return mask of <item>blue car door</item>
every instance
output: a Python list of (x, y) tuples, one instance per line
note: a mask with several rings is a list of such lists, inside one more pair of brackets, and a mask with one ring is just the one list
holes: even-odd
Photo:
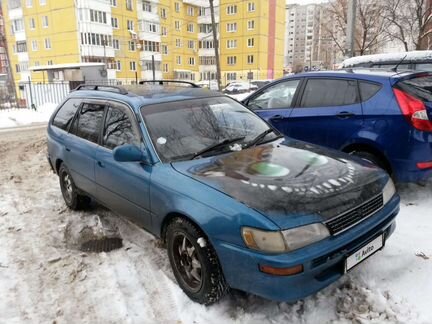
[(304, 83), (301, 96), (299, 95), (298, 99), (287, 123), (287, 130), (286, 134), (291, 137), (313, 143), (338, 149), (348, 143), (354, 134), (360, 131), (363, 125), (363, 118), (361, 102), (358, 87), (357, 80), (338, 78), (328, 78), (319, 77), (315, 78), (308, 78)]
[(105, 102), (96, 100), (92, 101), (86, 101), (81, 105), (69, 130), (69, 134), (65, 138), (64, 142), (65, 148), (65, 152), (64, 161), (70, 172), (76, 186), (87, 193), (93, 196), (96, 194), (95, 177), (95, 153), (98, 146), (99, 136), (100, 131), (104, 114)]
[(102, 134), (101, 144), (96, 151), (96, 164), (95, 169), (97, 188), (97, 196), (106, 206), (133, 221), (148, 229), (151, 225), (151, 221), (149, 197), (151, 166), (138, 162), (119, 162), (114, 160), (113, 155), (113, 150), (118, 146), (125, 144), (133, 144), (145, 150), (135, 117), (130, 108), (122, 104), (110, 102), (107, 108)]
[(280, 131), (280, 132), (285, 133), (287, 132), (286, 123), (292, 112), (292, 104), (299, 88), (302, 79), (286, 79), (270, 85), (255, 93), (251, 98), (247, 100), (246, 105), (261, 117), (267, 121)]

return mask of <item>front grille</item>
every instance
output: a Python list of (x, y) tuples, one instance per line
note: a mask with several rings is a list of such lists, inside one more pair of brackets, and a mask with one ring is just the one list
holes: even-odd
[(332, 235), (338, 234), (357, 224), (377, 211), (382, 208), (383, 204), (383, 197), (381, 193), (379, 195), (369, 200), (361, 205), (342, 214), (326, 222), (325, 223), (329, 230)]

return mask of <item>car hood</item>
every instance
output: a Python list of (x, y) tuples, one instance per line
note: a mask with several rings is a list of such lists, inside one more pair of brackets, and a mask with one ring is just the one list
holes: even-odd
[(180, 172), (212, 187), (224, 193), (267, 216), (282, 228), (287, 222), (287, 217), (299, 217), (314, 214), (324, 221), (353, 208), (379, 194), (389, 178), (386, 173), (370, 164), (352, 160), (348, 155), (321, 147), (290, 139), (282, 139), (270, 143), (239, 151), (197, 160), (178, 162), (173, 163), (173, 167)]

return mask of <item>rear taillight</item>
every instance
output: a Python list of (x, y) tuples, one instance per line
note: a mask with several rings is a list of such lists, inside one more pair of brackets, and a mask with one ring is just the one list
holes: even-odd
[(393, 90), (398, 103), (400, 107), (402, 113), (409, 123), (415, 128), (419, 130), (424, 131), (432, 132), (432, 123), (429, 119), (427, 113), (426, 107), (423, 101), (414, 97), (407, 93), (399, 89), (393, 89)]

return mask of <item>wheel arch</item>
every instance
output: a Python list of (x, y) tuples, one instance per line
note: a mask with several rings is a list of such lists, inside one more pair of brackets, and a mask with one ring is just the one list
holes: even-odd
[(385, 166), (390, 175), (393, 172), (391, 164), (389, 160), (382, 150), (375, 145), (371, 143), (367, 142), (355, 142), (349, 144), (342, 148), (342, 151), (346, 153), (350, 153), (355, 151), (359, 151), (366, 152), (372, 154), (381, 160)]
[(161, 224), (160, 237), (164, 243), (166, 240), (166, 231), (168, 226), (174, 218), (182, 218), (192, 223), (198, 230), (202, 232), (207, 240), (209, 239), (207, 234), (203, 228), (191, 217), (185, 213), (179, 212), (169, 212), (163, 219)]

